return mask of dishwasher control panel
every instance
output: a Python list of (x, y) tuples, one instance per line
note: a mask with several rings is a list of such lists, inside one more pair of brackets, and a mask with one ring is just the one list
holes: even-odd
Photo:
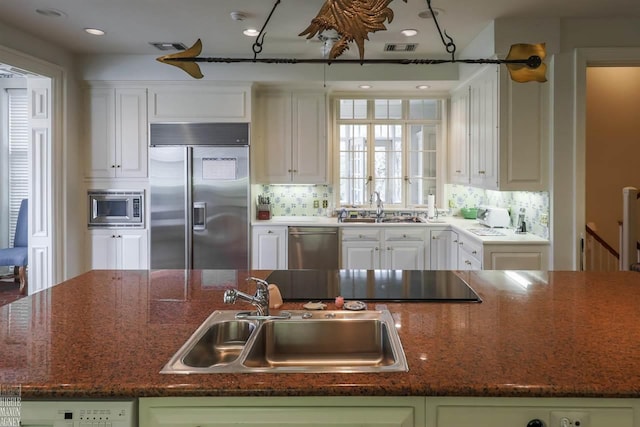
[(28, 401), (22, 400), (20, 407), (20, 425), (24, 427), (29, 426), (74, 427), (132, 427), (136, 425), (134, 401), (73, 401), (69, 400), (59, 401)]

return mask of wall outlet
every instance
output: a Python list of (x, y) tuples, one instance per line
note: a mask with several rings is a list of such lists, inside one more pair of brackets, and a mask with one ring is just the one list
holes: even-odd
[(574, 411), (552, 411), (550, 415), (550, 427), (590, 427), (589, 414), (588, 412)]
[(544, 213), (546, 214), (541, 214), (540, 219), (540, 223), (545, 226), (547, 226), (549, 221), (548, 214)]
[(323, 200), (322, 205), (323, 208), (328, 208), (328, 200)]
[(319, 200), (314, 200), (313, 203), (313, 207), (315, 208), (319, 208)]

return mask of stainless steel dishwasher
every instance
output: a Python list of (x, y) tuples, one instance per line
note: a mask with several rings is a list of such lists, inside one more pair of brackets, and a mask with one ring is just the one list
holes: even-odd
[(294, 227), (288, 227), (288, 269), (339, 269), (339, 227), (318, 227), (296, 226)]

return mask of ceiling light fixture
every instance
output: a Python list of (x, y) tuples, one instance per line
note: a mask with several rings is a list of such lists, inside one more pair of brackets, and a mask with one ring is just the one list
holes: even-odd
[(416, 89), (423, 90), (425, 90), (431, 88), (431, 86), (429, 85), (418, 85), (417, 84)]
[(257, 29), (253, 28), (248, 28), (243, 31), (244, 36), (245, 35), (251, 37), (257, 37), (260, 33)]
[(372, 87), (371, 85), (363, 84), (358, 86), (360, 87), (358, 88), (363, 89), (371, 89)]
[(89, 34), (98, 36), (102, 36), (105, 35), (105, 31), (100, 29), (94, 28), (85, 28), (84, 31)]
[(417, 35), (418, 33), (418, 31), (414, 29), (405, 29), (401, 31), (401, 34), (407, 37), (412, 37)]
[[(335, 30), (340, 37), (332, 46), (327, 58), (316, 59), (276, 58), (257, 58), (262, 51), (265, 35), (265, 29), (281, 0), (276, 0), (252, 47), (254, 54), (253, 58), (236, 58), (198, 57), (202, 50), (202, 44), (200, 39), (190, 48), (185, 51), (156, 58), (160, 62), (179, 67), (195, 78), (203, 78), (198, 62), (223, 63), (248, 63), (293, 64), (408, 64), (431, 65), (447, 63), (484, 64), (505, 64), (512, 80), (518, 82), (546, 82), (546, 66), (543, 62), (546, 56), (545, 44), (516, 44), (512, 45), (506, 59), (455, 59), (456, 46), (451, 36), (441, 30), (437, 18), (437, 14), (431, 6), (431, 0), (426, 0), (430, 12), (446, 52), (451, 55), (449, 59), (364, 59), (364, 44), (369, 38), (368, 34), (381, 30), (386, 30), (384, 23), (393, 19), (393, 12), (388, 6), (392, 0), (372, 0), (376, 7), (372, 8), (370, 3), (356, 2), (337, 2), (333, 0), (327, 0), (311, 23), (299, 36), (305, 36), (309, 39), (324, 31)], [(349, 48), (351, 41), (356, 43), (360, 56), (360, 60), (336, 59)], [(347, 22), (337, 21), (332, 17), (337, 15), (351, 17)]]
[(231, 18), (235, 21), (243, 21), (247, 16), (245, 13), (237, 11), (232, 11), (230, 14)]

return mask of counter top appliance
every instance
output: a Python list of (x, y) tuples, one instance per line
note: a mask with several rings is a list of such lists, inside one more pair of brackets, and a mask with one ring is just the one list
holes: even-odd
[(511, 226), (511, 219), (508, 210), (504, 208), (489, 206), (480, 206), (477, 210), (477, 219), (480, 224), (493, 228), (505, 228)]
[(412, 302), (481, 302), (480, 298), (462, 278), (452, 271), (434, 270), (310, 270), (275, 270), (268, 276), (267, 281), (277, 285), (285, 301), (306, 301), (333, 300), (340, 295), (346, 300)]

